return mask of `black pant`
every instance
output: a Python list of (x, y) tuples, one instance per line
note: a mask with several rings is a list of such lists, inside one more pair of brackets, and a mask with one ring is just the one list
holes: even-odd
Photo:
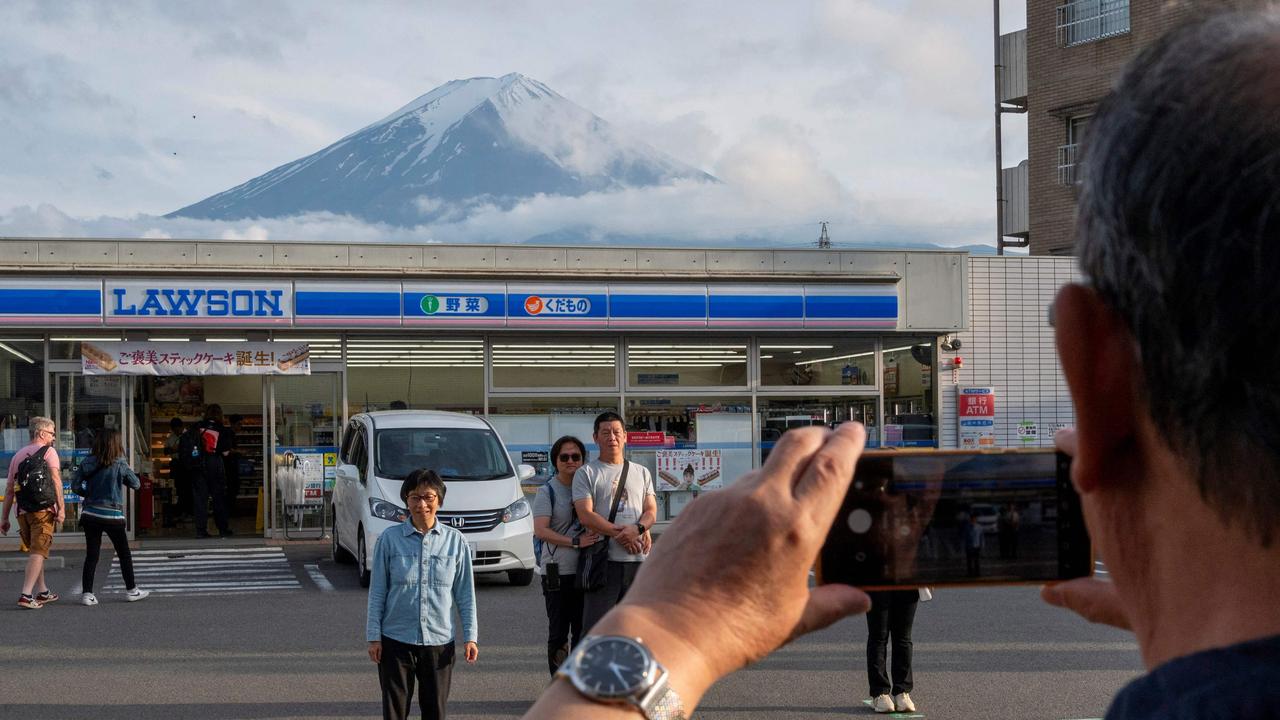
[(192, 478), (194, 501), (194, 517), (196, 532), (199, 535), (207, 533), (208, 511), (209, 500), (212, 499), (214, 519), (219, 531), (225, 534), (228, 530), (225, 479), (220, 473), (193, 473)]
[(966, 547), (966, 570), (969, 577), (978, 577), (980, 574), (980, 568), (981, 548)]
[(621, 562), (609, 560), (607, 568), (606, 586), (598, 590), (584, 592), (583, 601), (583, 623), (584, 633), (588, 632), (604, 615), (621, 601), (632, 583), (640, 567), (641, 562)]
[(553, 676), (572, 648), (576, 646), (584, 635), (583, 620), (583, 591), (576, 586), (576, 578), (572, 575), (560, 575), (560, 588), (556, 590), (547, 590), (547, 577), (543, 577), (542, 584), (548, 619), (548, 640), (547, 645), (549, 669)]
[[(867, 670), (870, 693), (873, 698), (886, 693), (897, 694), (911, 692), (913, 686), (911, 630), (919, 600), (918, 590), (869, 592), (873, 604), (867, 615), (868, 632), (867, 649)], [(890, 636), (892, 636), (892, 686), (886, 670), (886, 657)]]
[(416, 680), (422, 720), (443, 720), (446, 716), (446, 706), (451, 683), (451, 676), (455, 655), (454, 643), (436, 646), (409, 645), (384, 636), (381, 639), (382, 653), (378, 669), (383, 698), (383, 714), (385, 720), (406, 720), (409, 716), (411, 701)]
[(136, 588), (131, 552), (129, 546), (124, 522), (101, 521), (86, 515), (81, 517), (81, 524), (86, 540), (86, 556), (82, 572), (82, 588), (84, 593), (93, 593), (96, 570), (100, 557), (102, 533), (106, 533), (110, 540), (120, 561), (121, 571), (126, 587), (130, 589)]

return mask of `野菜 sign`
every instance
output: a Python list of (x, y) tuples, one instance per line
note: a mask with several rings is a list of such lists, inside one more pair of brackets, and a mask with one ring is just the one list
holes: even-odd
[(224, 375), (310, 375), (309, 346), (305, 344), (246, 342), (207, 343), (191, 342), (116, 342), (86, 341), (81, 343), (82, 372), (86, 375), (146, 375), (161, 376), (178, 375), (201, 376)]

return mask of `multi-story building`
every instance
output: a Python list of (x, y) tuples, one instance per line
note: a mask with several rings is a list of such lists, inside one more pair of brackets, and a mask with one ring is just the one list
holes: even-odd
[[(1242, 7), (1261, 5), (1260, 0), (1027, 0), (1027, 29), (1002, 36), (1000, 44), (1004, 69), (999, 83), (1001, 100), (1006, 110), (1027, 112), (1028, 154), (1026, 165), (1004, 170), (1003, 234), (1008, 237), (1029, 239), (1031, 254), (1067, 254), (1071, 253), (1081, 143), (1086, 136), (1089, 120), (1127, 61), (1169, 29), (1198, 10), (1225, 6)], [(1017, 212), (1024, 207), (1026, 215), (1020, 218)]]

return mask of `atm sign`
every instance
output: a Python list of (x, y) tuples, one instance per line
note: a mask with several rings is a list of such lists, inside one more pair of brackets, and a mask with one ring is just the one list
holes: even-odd
[(968, 418), (995, 418), (995, 394), (990, 392), (972, 393), (966, 391), (961, 393), (958, 398), (958, 414), (961, 419)]

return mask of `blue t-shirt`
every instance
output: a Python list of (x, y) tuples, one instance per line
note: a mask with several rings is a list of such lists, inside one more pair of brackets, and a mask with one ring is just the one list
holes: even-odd
[(1106, 716), (1106, 720), (1280, 720), (1280, 635), (1205, 651), (1169, 661), (1130, 683), (1116, 696)]

